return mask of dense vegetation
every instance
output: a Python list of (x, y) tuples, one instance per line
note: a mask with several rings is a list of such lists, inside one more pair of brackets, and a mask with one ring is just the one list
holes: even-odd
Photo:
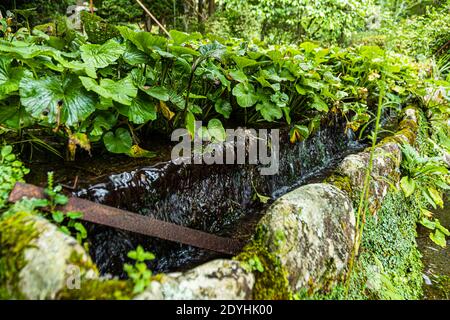
[[(343, 285), (326, 292), (315, 293), (318, 298), (340, 298), (344, 297), (361, 298), (420, 298), (420, 258), (414, 242), (414, 226), (418, 221), (431, 230), (430, 239), (444, 247), (450, 232), (427, 210), (444, 206), (443, 195), (449, 188), (450, 38), (450, 1), (269, 0), (253, 1), (224, 0), (220, 1), (141, 1), (157, 18), (151, 20), (136, 1), (95, 1), (81, 13), (82, 29), (77, 31), (65, 15), (67, 7), (76, 1), (17, 1), (3, 1), (0, 8), (0, 134), (3, 144), (0, 157), (0, 209), (8, 208), (6, 199), (15, 182), (21, 181), (28, 171), (13, 152), (42, 148), (69, 162), (104, 152), (140, 157), (154, 157), (151, 143), (142, 144), (155, 134), (168, 138), (173, 129), (184, 127), (194, 136), (194, 121), (203, 120), (202, 135), (207, 140), (225, 140), (225, 127), (289, 127), (291, 143), (304, 140), (319, 128), (321, 120), (328, 114), (340, 115), (346, 120), (346, 128), (361, 138), (376, 143), (381, 112), (399, 114), (411, 103), (419, 107), (421, 116), (417, 149), (405, 146), (399, 190), (391, 190), (379, 216), (365, 219), (366, 205), (362, 194), (358, 212), (363, 225), (367, 225), (360, 242), (364, 250), (356, 265), (350, 290)], [(151, 274), (144, 262), (154, 257), (140, 248), (130, 254), (137, 263), (126, 267), (129, 275), (136, 280), (135, 291), (142, 291)], [(66, 226), (54, 202), (49, 219), (70, 232), (73, 227), (80, 241), (86, 237), (84, 226), (71, 220)], [(374, 265), (383, 272), (378, 284), (383, 289), (375, 292), (365, 287)], [(49, 179), (49, 190), (53, 197), (59, 196), (60, 189)], [(395, 210), (414, 214), (396, 216)], [(397, 258), (387, 258), (387, 250)], [(299, 293), (295, 297), (307, 297), (306, 293)]]

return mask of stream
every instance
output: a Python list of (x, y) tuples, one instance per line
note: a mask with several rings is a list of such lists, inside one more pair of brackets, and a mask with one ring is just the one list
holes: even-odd
[[(357, 142), (352, 134), (346, 134), (343, 120), (336, 118), (328, 120), (322, 128), (305, 141), (294, 144), (290, 144), (288, 130), (280, 131), (280, 158), (279, 173), (271, 176), (260, 175), (257, 165), (176, 165), (163, 157), (143, 166), (134, 165), (132, 170), (121, 167), (119, 171), (96, 179), (95, 183), (89, 180), (90, 184), (73, 192), (75, 196), (88, 199), (100, 203), (226, 237), (231, 237), (246, 241), (254, 234), (254, 228), (267, 206), (277, 198), (302, 184), (322, 181), (333, 168), (347, 155), (361, 150), (365, 145)], [(185, 245), (139, 235), (99, 225), (87, 224), (90, 252), (101, 273), (124, 277), (123, 264), (128, 262), (127, 253), (139, 244), (146, 250), (155, 253), (156, 259), (147, 264), (155, 272), (182, 271), (223, 255)], [(261, 195), (271, 198), (267, 203), (262, 203), (256, 195), (256, 191)]]

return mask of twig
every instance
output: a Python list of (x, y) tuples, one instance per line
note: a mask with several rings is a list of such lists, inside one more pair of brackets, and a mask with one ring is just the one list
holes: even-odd
[(156, 23), (167, 35), (169, 38), (171, 37), (169, 33), (164, 27), (154, 16), (144, 5), (140, 0), (136, 0), (136, 1), (142, 8)]

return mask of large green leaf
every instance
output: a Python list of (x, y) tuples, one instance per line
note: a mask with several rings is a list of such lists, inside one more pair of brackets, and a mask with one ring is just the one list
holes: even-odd
[(155, 104), (147, 99), (143, 97), (137, 96), (139, 97), (134, 98), (129, 108), (128, 113), (128, 117), (133, 123), (137, 124), (141, 124), (145, 123), (150, 120), (155, 120), (157, 117), (157, 109)]
[(258, 100), (258, 98), (255, 92), (253, 85), (249, 83), (239, 83), (234, 87), (232, 92), (233, 94), (236, 98), (239, 105), (240, 106), (244, 108), (250, 107), (254, 105)]
[(148, 32), (136, 32), (127, 27), (123, 26), (117, 27), (123, 38), (132, 42), (138, 49), (147, 53), (151, 53), (155, 48), (161, 49), (165, 49), (167, 43), (167, 39), (163, 37), (159, 36), (155, 36)]
[(14, 92), (19, 90), (19, 86), (21, 78), (23, 77), (24, 73), (28, 73), (25, 68), (19, 67), (11, 67), (12, 59), (0, 57), (0, 101), (6, 97)]
[(54, 123), (58, 121), (58, 114), (60, 119), (60, 123), (65, 123), (68, 125), (72, 125), (87, 118), (95, 109), (95, 100), (94, 96), (86, 91), (78, 78), (74, 76), (58, 77), (60, 76), (51, 76), (37, 80), (26, 77), (22, 78), (20, 85), (20, 90), (21, 102), (32, 116), (39, 118), (47, 113), (48, 123)]
[(147, 94), (159, 100), (164, 101), (168, 101), (170, 97), (168, 89), (164, 88), (166, 87), (160, 87), (156, 86), (154, 87), (146, 88), (142, 88), (143, 91)]
[(96, 93), (105, 98), (114, 100), (122, 104), (130, 106), (132, 102), (133, 98), (137, 97), (137, 88), (134, 86), (132, 78), (129, 76), (125, 78), (118, 81), (114, 81), (109, 79), (101, 79), (99, 85), (95, 80), (91, 78), (80, 76), (80, 79), (82, 83), (87, 90), (96, 92)]
[(430, 239), (435, 243), (440, 246), (444, 248), (446, 247), (446, 243), (445, 234), (440, 231), (441, 230), (436, 229), (435, 232), (436, 233), (430, 233)]
[(311, 105), (312, 108), (317, 110), (318, 111), (324, 112), (328, 112), (328, 106), (326, 102), (322, 100), (319, 96), (315, 96)]
[(208, 123), (208, 127), (207, 127), (209, 134), (213, 141), (217, 141), (221, 142), (225, 141), (226, 137), (226, 132), (220, 120), (216, 119), (211, 119)]
[(221, 60), (226, 51), (226, 47), (216, 41), (213, 41), (213, 42), (200, 46), (199, 49), (200, 54), (205, 58), (213, 58), (219, 60)]
[(232, 58), (233, 60), (240, 69), (251, 66), (254, 66), (258, 64), (258, 62), (252, 59), (251, 59), (244, 57), (237, 56), (233, 56)]
[(415, 180), (407, 176), (405, 176), (401, 179), (400, 184), (400, 186), (404, 193), (406, 197), (408, 197), (412, 195), (416, 187), (416, 185)]
[(134, 44), (129, 41), (126, 41), (125, 52), (124, 50), (123, 57), (124, 61), (129, 64), (134, 66), (135, 65), (147, 63), (148, 57), (145, 53), (138, 49), (137, 48)]
[(81, 56), (87, 67), (96, 69), (100, 68), (104, 68), (118, 60), (124, 52), (124, 47), (112, 39), (101, 45), (95, 44), (85, 44), (80, 47)]
[(102, 135), (104, 131), (110, 130), (116, 123), (117, 122), (117, 118), (114, 114), (114, 113), (103, 111), (98, 111), (100, 112), (96, 112), (96, 116), (93, 121), (92, 129), (90, 133), (90, 136), (98, 137)]
[(202, 38), (202, 37), (201, 33), (196, 32), (190, 34), (175, 30), (170, 30), (169, 33), (175, 45), (180, 45), (193, 40), (198, 40)]
[(123, 128), (118, 128), (115, 133), (111, 132), (106, 133), (103, 139), (105, 146), (109, 152), (116, 153), (129, 153), (131, 149), (132, 145), (132, 139), (129, 131)]
[(270, 101), (266, 100), (265, 100), (256, 105), (256, 110), (259, 111), (265, 120), (271, 122), (277, 119), (281, 119), (283, 115), (282, 110), (280, 107)]
[(221, 114), (227, 119), (229, 118), (232, 111), (232, 107), (230, 103), (227, 101), (222, 99), (218, 99), (215, 103), (215, 111)]

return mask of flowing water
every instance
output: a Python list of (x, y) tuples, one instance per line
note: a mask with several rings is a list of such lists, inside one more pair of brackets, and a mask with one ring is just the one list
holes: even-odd
[[(363, 145), (355, 141), (355, 136), (345, 134), (345, 126), (341, 119), (327, 119), (327, 124), (307, 140), (296, 144), (290, 144), (288, 132), (282, 131), (280, 139), (280, 165), (278, 174), (271, 176), (260, 175), (257, 165), (175, 165), (171, 161), (162, 159), (158, 162), (113, 174), (97, 179), (96, 183), (74, 192), (76, 196), (163, 220), (224, 236), (248, 240), (251, 236), (264, 208), (273, 200), (296, 187), (307, 182), (319, 181), (346, 155), (361, 149)], [(156, 255), (156, 259), (149, 263), (149, 267), (156, 272), (178, 271), (187, 269), (213, 258), (222, 257), (219, 254), (180, 244), (143, 236), (99, 225), (88, 225), (90, 253), (102, 273), (124, 277), (123, 264), (128, 261), (127, 252), (134, 249), (139, 244)], [(271, 201), (264, 205), (255, 195), (255, 190), (262, 195), (270, 197)]]

